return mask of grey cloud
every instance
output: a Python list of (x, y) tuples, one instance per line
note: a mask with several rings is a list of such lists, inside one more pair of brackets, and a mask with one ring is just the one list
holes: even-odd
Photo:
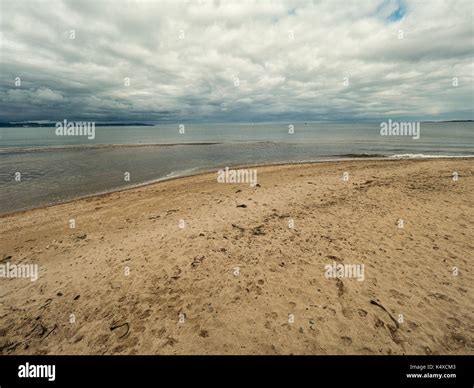
[[(194, 0), (180, 2), (162, 1), (27, 1), (1, 0), (0, 92), (0, 121), (81, 119), (159, 122), (308, 120), (360, 120), (393, 116), (423, 119), (471, 119), (473, 106), (472, 5), (469, 0), (456, 1), (438, 0), (429, 3), (416, 1), (257, 1), (253, 2)], [(388, 19), (401, 5), (404, 13), (397, 21)], [(21, 86), (15, 86), (15, 77), (21, 77)], [(459, 87), (452, 86), (454, 76), (459, 80)], [(125, 86), (124, 78), (130, 78), (130, 86)], [(342, 84), (346, 76), (350, 85)], [(70, 39), (71, 29), (76, 39)], [(404, 39), (397, 38), (401, 30)]]

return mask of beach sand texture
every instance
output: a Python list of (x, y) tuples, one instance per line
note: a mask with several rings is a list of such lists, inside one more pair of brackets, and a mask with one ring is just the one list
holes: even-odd
[[(215, 173), (178, 179), (7, 216), (0, 218), (1, 241), (0, 263), (31, 263), (39, 265), (39, 280), (0, 278), (0, 353), (5, 354), (474, 354), (474, 279), (473, 275), (474, 183), (472, 159), (442, 159), (434, 160), (368, 160), (257, 167), (259, 186), (217, 183)], [(325, 264), (365, 264), (364, 280), (325, 277)], [(75, 219), (76, 229), (70, 229), (70, 219)], [(349, 173), (349, 181), (341, 179), (345, 171)], [(453, 181), (452, 173), (457, 172), (460, 179)]]

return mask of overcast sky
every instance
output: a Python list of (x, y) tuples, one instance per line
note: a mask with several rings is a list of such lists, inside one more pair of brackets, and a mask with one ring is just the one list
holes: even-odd
[[(358, 121), (396, 119), (472, 119), (473, 95), (473, 4), (471, 0), (389, 1), (376, 0), (280, 1), (212, 1), (208, 0), (142, 1), (64, 1), (0, 0), (1, 35), (0, 66), (0, 121), (63, 120), (166, 122), (221, 122), (349, 120)], [(22, 85), (14, 85), (18, 76)]]

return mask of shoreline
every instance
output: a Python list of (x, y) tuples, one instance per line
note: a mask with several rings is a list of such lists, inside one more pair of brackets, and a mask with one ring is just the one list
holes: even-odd
[[(101, 192), (94, 193), (65, 200), (49, 203), (47, 204), (0, 214), (0, 219), (32, 211), (74, 202), (96, 197), (103, 197), (115, 193), (119, 193), (168, 181), (210, 174), (214, 172), (214, 168), (188, 174), (158, 178), (153, 180), (131, 185), (129, 185)], [(242, 169), (263, 167), (271, 167), (300, 165), (324, 163), (335, 163), (357, 161), (400, 161), (404, 160), (409, 161), (424, 161), (442, 159), (440, 160), (458, 159), (460, 160), (474, 158), (474, 156), (455, 156), (427, 157), (412, 157), (405, 158), (383, 157), (362, 157), (327, 159), (309, 161), (287, 162), (279, 162), (264, 164), (259, 163), (257, 164), (233, 165), (227, 166), (236, 169)]]
[[(217, 166), (216, 168), (201, 170), (189, 174), (158, 178), (150, 181), (124, 186), (109, 190), (85, 195), (50, 203), (43, 205), (31, 207), (0, 214), (0, 219), (17, 215), (40, 209), (43, 209), (96, 197), (103, 197), (115, 193), (119, 193), (169, 181), (214, 173), (214, 169), (218, 170)], [(269, 167), (288, 166), (325, 163), (335, 163), (359, 161), (400, 161), (404, 160), (409, 161), (420, 161), (435, 160), (439, 159), (444, 160), (454, 159), (458, 160), (474, 158), (474, 156), (460, 156), (422, 157), (418, 158), (416, 157), (400, 158), (375, 156), (377, 157), (362, 157), (326, 159), (308, 161), (286, 162), (279, 162), (263, 164), (261, 163), (256, 164), (234, 165), (226, 166), (235, 169), (262, 168)]]

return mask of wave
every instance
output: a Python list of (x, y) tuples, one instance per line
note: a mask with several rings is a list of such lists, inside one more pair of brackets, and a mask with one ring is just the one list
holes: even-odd
[(346, 153), (348, 154), (333, 155), (334, 157), (347, 158), (383, 158), (388, 156), (383, 154), (379, 154), (373, 153), (375, 154), (363, 153)]
[(433, 158), (431, 159), (446, 158), (469, 158), (474, 157), (474, 155), (442, 155), (422, 154), (407, 153), (405, 154), (401, 154), (391, 155), (388, 157), (395, 159), (426, 159)]

